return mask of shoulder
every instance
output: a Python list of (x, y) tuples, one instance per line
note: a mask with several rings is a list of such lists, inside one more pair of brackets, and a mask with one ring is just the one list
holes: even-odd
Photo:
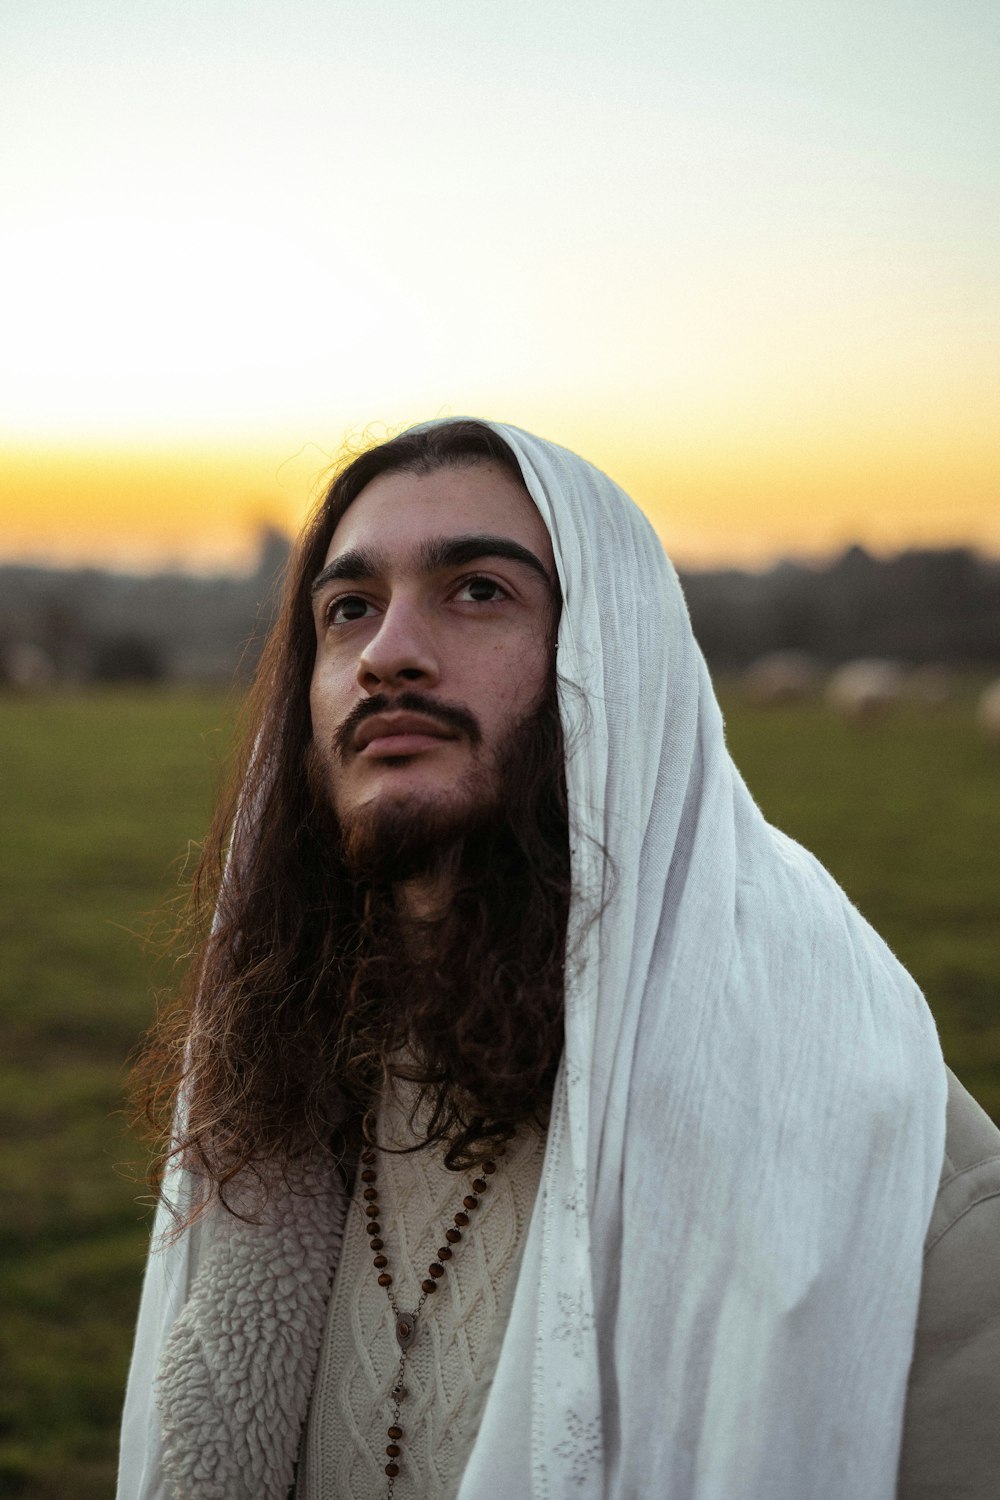
[[(1000, 1131), (949, 1069), (945, 1151), (941, 1180), (927, 1236), (925, 1252), (928, 1258), (942, 1259), (934, 1253), (943, 1247), (944, 1240), (953, 1234), (960, 1221), (980, 1206), (1000, 1198)], [(978, 1215), (977, 1223), (988, 1215)], [(1000, 1204), (994, 1210), (1000, 1216)]]
[(949, 1071), (945, 1153), (940, 1184), (926, 1240), (921, 1296), (907, 1399), (900, 1469), (899, 1500), (985, 1500), (996, 1493), (996, 1476), (1000, 1463), (1000, 1430), (995, 1417), (1000, 1404), (1000, 1131)]

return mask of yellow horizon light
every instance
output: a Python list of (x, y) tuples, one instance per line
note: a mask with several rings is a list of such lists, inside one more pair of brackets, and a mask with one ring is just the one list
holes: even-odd
[[(710, 445), (702, 434), (660, 436), (566, 421), (547, 424), (549, 435), (582, 453), (614, 477), (643, 508), (680, 565), (742, 564), (755, 567), (782, 556), (822, 557), (855, 541), (882, 553), (917, 546), (969, 545), (1000, 556), (1000, 508), (996, 503), (996, 460), (985, 443), (958, 450), (931, 431), (905, 443), (892, 434), (869, 434), (866, 442), (851, 446), (838, 437), (805, 432), (775, 449), (758, 436), (734, 432)], [(44, 448), (0, 452), (6, 500), (0, 525), (0, 556), (57, 565), (78, 563), (147, 569), (165, 566), (243, 568), (251, 562), (259, 527), (270, 524), (292, 534), (298, 530), (328, 477), (333, 455), (314, 444), (270, 450), (233, 445), (229, 448)]]

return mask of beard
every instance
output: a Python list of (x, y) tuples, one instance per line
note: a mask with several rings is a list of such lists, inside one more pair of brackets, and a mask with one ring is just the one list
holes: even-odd
[[(545, 1118), (562, 1047), (565, 946), (571, 887), (564, 749), (554, 673), (541, 700), (493, 746), (474, 757), (468, 772), (444, 792), (421, 799), (383, 795), (341, 820), (335, 812), (336, 746), (322, 757), (313, 745), (308, 754), (313, 813), (308, 838), (317, 858), (313, 908), (317, 919), (316, 980), (332, 1030), (323, 1046), (324, 1078), (337, 1078), (338, 1096), (357, 1126), (377, 1107), (387, 1078), (403, 1075), (420, 1090), (420, 1107), (428, 1106), (426, 1143), (445, 1141), (448, 1167), (468, 1166), (520, 1121)], [(412, 920), (400, 916), (399, 882), (439, 875), (446, 900)]]
[[(489, 754), (485, 753), (445, 792), (418, 798), (405, 792), (384, 794), (344, 814), (337, 813), (334, 793), (337, 763), (342, 760), (359, 721), (389, 706), (380, 699), (369, 700), (337, 733), (333, 757), (320, 752), (314, 740), (309, 749), (307, 771), (313, 800), (350, 876), (358, 882), (388, 885), (457, 871), (464, 863), (476, 863), (506, 820), (506, 810), (517, 795), (522, 766), (530, 762), (558, 714), (554, 680), (534, 708), (511, 726)], [(462, 729), (474, 750), (483, 747), (478, 725), (467, 712), (408, 692), (394, 701), (397, 706), (417, 712), (429, 712)]]

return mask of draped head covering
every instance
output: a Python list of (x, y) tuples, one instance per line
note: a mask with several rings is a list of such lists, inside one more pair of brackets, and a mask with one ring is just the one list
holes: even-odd
[[(489, 424), (510, 446), (551, 536), (564, 600), (557, 644), (574, 892), (569, 922), (564, 1055), (556, 1082), (543, 1172), (496, 1373), (459, 1491), (459, 1500), (614, 1500), (650, 1494), (685, 1500), (882, 1500), (893, 1496), (917, 1310), (923, 1247), (943, 1158), (946, 1082), (934, 1026), (917, 987), (815, 859), (764, 821), (726, 750), (723, 722), (674, 572), (644, 516), (611, 480), (574, 454), (509, 426)], [(267, 1229), (233, 1223), (185, 1233), (151, 1255), (126, 1410), (121, 1500), (286, 1497), (318, 1348), (329, 1263), (337, 1248), (337, 1191), (291, 1200)], [(252, 1377), (234, 1375), (231, 1349), (262, 1298)], [(263, 1408), (271, 1415), (268, 1454), (232, 1458)], [(222, 1435), (177, 1436), (211, 1402)], [(219, 1328), (219, 1285), (233, 1291), (232, 1323)], [(160, 1365), (162, 1423), (151, 1410), (149, 1386)], [(280, 1237), (281, 1287), (276, 1291), (272, 1247)], [(296, 1390), (282, 1383), (282, 1359), (294, 1369)], [(288, 1327), (305, 1327), (288, 1356)]]

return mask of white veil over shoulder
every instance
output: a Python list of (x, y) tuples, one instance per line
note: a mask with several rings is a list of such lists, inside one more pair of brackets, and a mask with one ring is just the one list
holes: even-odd
[[(892, 1500), (920, 1287), (922, 1250), (943, 1159), (946, 1082), (933, 1022), (914, 983), (814, 858), (765, 823), (728, 755), (720, 713), (671, 567), (645, 517), (607, 477), (571, 453), (511, 427), (490, 423), (515, 452), (531, 495), (550, 530), (563, 592), (558, 661), (566, 742), (574, 886), (564, 1056), (558, 1079), (543, 1173), (505, 1339), (458, 1500), (639, 1500)], [(142, 1490), (120, 1488), (120, 1500), (286, 1498), (280, 1487), (172, 1487), (134, 1448), (151, 1429), (148, 1392), (165, 1347), (202, 1348), (208, 1334), (193, 1335), (198, 1279), (183, 1239), (154, 1254), (141, 1314), (123, 1448), (123, 1471), (144, 1475)]]

